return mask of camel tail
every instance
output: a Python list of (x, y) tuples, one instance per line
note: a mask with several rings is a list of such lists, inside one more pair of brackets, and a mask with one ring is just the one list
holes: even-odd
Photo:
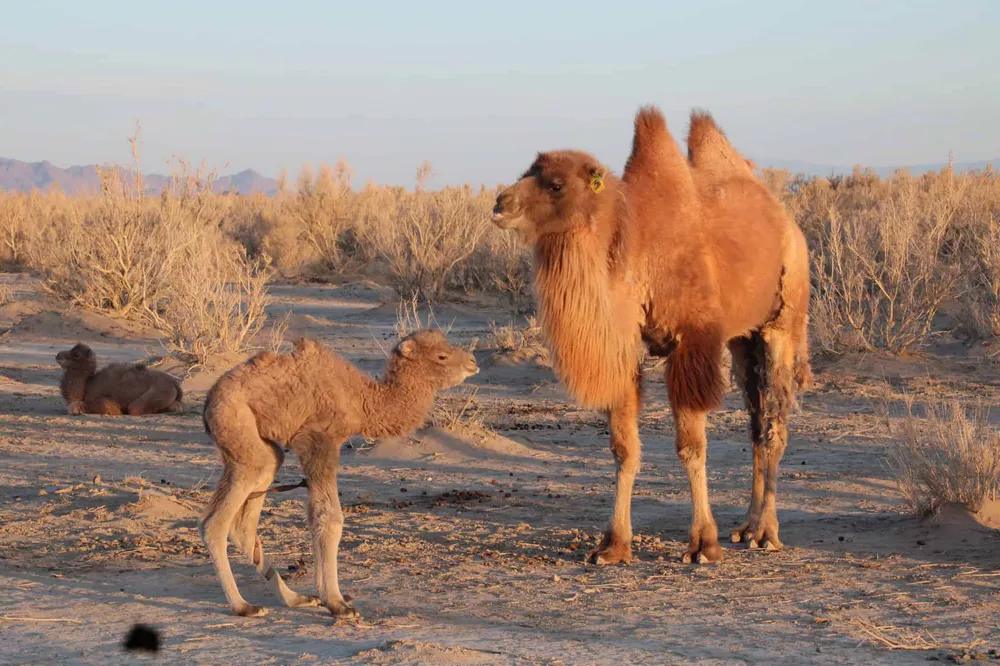
[(709, 112), (702, 109), (694, 109), (691, 114), (687, 141), (688, 147), (688, 158), (694, 168), (721, 177), (736, 175), (753, 176), (753, 163), (746, 159), (735, 149)]

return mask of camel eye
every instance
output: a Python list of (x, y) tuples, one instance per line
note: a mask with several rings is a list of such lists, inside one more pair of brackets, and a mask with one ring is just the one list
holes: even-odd
[(446, 354), (441, 354), (438, 356), (438, 360), (443, 361), (447, 360), (447, 358), (448, 358)]
[(554, 192), (560, 192), (563, 187), (563, 183), (558, 181), (554, 181), (549, 184), (549, 189)]

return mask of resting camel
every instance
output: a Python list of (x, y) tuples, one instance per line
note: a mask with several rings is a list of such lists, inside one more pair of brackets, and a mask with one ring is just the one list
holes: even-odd
[[(390, 354), (382, 381), (376, 381), (339, 355), (311, 339), (299, 340), (290, 354), (261, 353), (222, 376), (208, 393), (204, 414), (205, 427), (220, 452), (225, 470), (203, 516), (200, 530), (233, 613), (240, 616), (264, 616), (267, 610), (244, 600), (236, 586), (227, 555), (227, 535), (250, 560), (287, 607), (324, 606), (335, 616), (357, 616), (356, 611), (339, 589), (337, 555), (344, 522), (335, 479), (342, 442), (357, 434), (378, 438), (405, 435), (421, 425), (432, 406), (436, 392), (459, 384), (479, 371), (473, 354), (449, 344), (441, 330), (422, 329), (401, 340)], [(290, 590), (264, 554), (256, 531), (265, 495), (284, 459), (282, 443), (296, 453), (301, 463), (308, 488), (308, 521), (313, 542), (319, 597), (304, 596)]]
[(82, 414), (119, 415), (126, 414), (134, 416), (181, 410), (183, 394), (179, 381), (167, 373), (147, 368), (142, 364), (113, 363), (98, 371), (96, 355), (88, 345), (80, 343), (70, 349), (57, 354), (55, 358), (64, 371), (60, 384), (60, 392), (68, 404), (68, 413), (74, 415)]
[(516, 229), (532, 248), (539, 316), (557, 376), (578, 404), (608, 412), (611, 449), (617, 465), (614, 509), (601, 543), (588, 556), (598, 564), (631, 562), (631, 495), (641, 449), (637, 422), (641, 397), (640, 345), (644, 342), (651, 356), (665, 357), (665, 379), (675, 421), (677, 452), (689, 478), (693, 517), (684, 562), (714, 562), (724, 559), (708, 497), (706, 474), (706, 415), (721, 405), (726, 388), (720, 365), (727, 344), (749, 414), (753, 454), (752, 490), (746, 521), (731, 533), (734, 541), (748, 541), (751, 547), (782, 548), (775, 501), (778, 466), (787, 443), (787, 419), (810, 375), (807, 344), (809, 264), (805, 237), (781, 205), (755, 177), (749, 164), (732, 146), (707, 113), (692, 114), (687, 159), (670, 134), (660, 110), (647, 106), (636, 114), (632, 151), (620, 180), (589, 154), (576, 151), (541, 152), (520, 179), (498, 195), (492, 219), (499, 228)]

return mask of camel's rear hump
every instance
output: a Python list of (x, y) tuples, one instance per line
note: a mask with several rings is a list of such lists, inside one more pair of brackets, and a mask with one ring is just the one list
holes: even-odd
[(718, 126), (709, 112), (695, 109), (691, 114), (687, 143), (688, 147), (688, 158), (694, 168), (710, 181), (717, 181), (736, 176), (755, 177), (749, 162), (731, 144), (723, 131)]

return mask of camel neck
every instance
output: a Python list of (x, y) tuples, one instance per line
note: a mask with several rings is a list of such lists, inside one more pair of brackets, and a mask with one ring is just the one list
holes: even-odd
[(60, 393), (67, 402), (78, 402), (84, 400), (87, 386), (90, 380), (95, 375), (95, 368), (73, 368), (65, 371), (60, 383)]
[(435, 394), (435, 390), (415, 377), (411, 377), (405, 372), (390, 373), (383, 381), (374, 382), (367, 412), (368, 423), (363, 434), (372, 437), (392, 437), (408, 434), (421, 426), (432, 406)]
[(535, 285), (540, 320), (552, 357), (555, 371), (572, 397), (584, 407), (606, 409), (618, 404), (633, 389), (638, 363), (638, 332), (637, 305), (610, 271), (607, 241), (584, 230), (566, 234), (554, 234), (541, 240), (536, 247), (535, 259), (536, 271)]

